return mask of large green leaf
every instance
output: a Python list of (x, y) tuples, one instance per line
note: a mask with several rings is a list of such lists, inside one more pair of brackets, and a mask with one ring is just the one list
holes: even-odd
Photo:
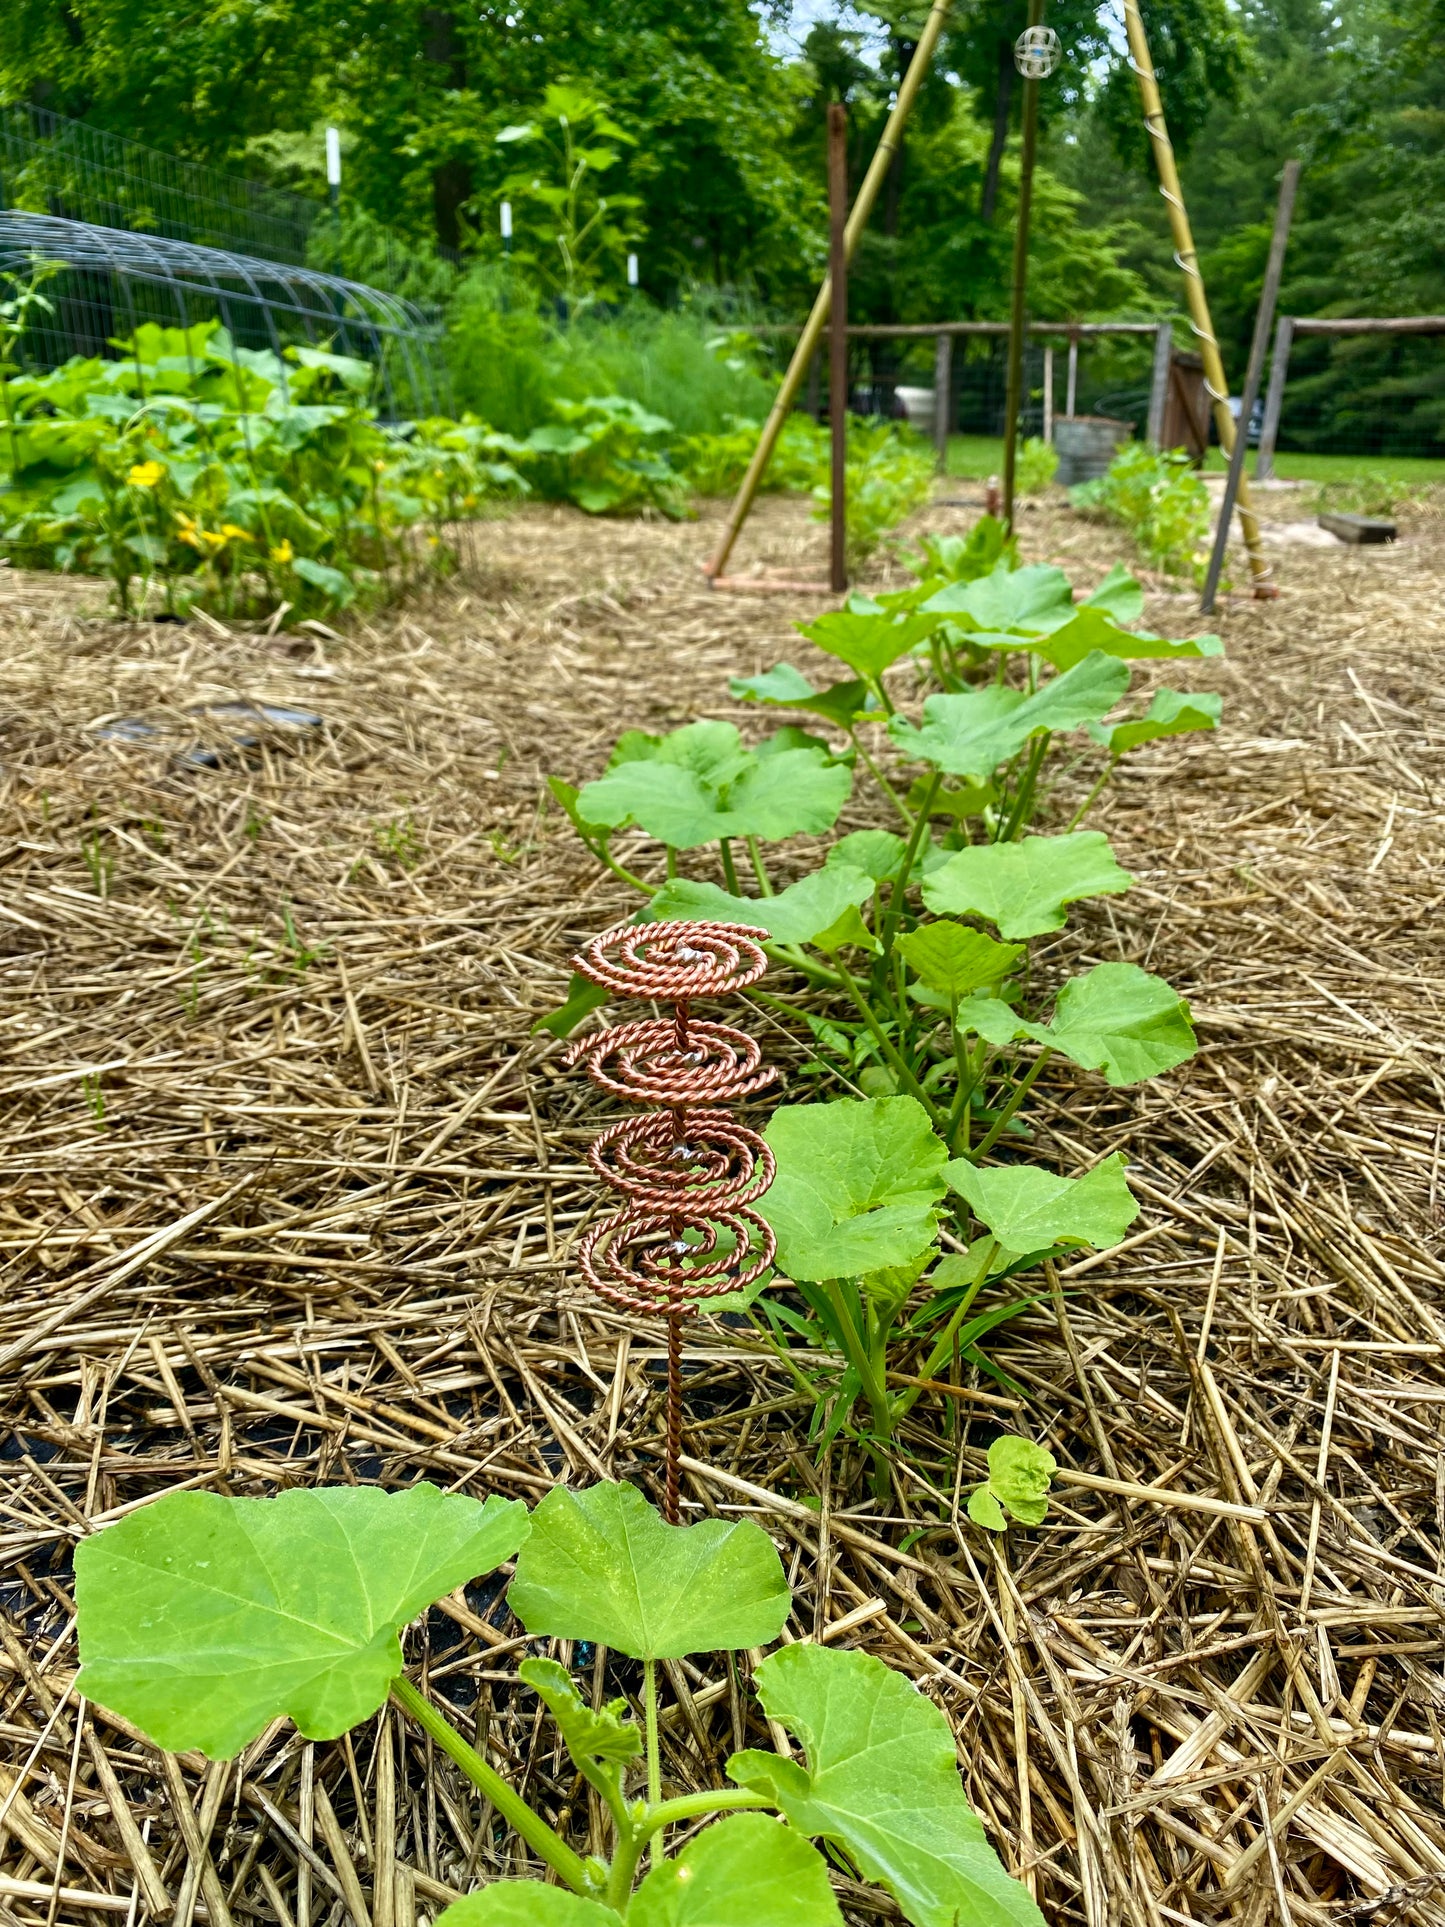
[(1069, 670), (1051, 679), (1032, 695), (999, 684), (967, 692), (936, 695), (925, 701), (923, 725), (918, 728), (900, 715), (890, 720), (889, 734), (907, 757), (928, 762), (950, 774), (982, 779), (1021, 750), (1031, 737), (1043, 731), (1068, 730), (1101, 719), (1129, 688), (1128, 665), (1094, 652)]
[(891, 832), (880, 830), (861, 830), (849, 834), (831, 846), (825, 859), (825, 865), (829, 868), (840, 865), (862, 871), (877, 883), (896, 875), (905, 847), (903, 839)]
[(531, 1635), (589, 1640), (642, 1659), (679, 1658), (695, 1652), (748, 1648), (775, 1640), (788, 1614), (791, 1598), (776, 1550), (765, 1532), (753, 1522), (709, 1520), (681, 1528), (668, 1525), (634, 1486), (607, 1482), (577, 1492), (558, 1485), (539, 1503), (509, 1591), (509, 1603)]
[(1066, 982), (1059, 995), (1044, 1040), (1085, 1068), (1102, 1069), (1110, 1086), (1125, 1086), (1162, 1073), (1193, 1057), (1197, 1047), (1187, 1003), (1164, 980), (1130, 963), (1108, 962)]
[(843, 729), (851, 729), (855, 719), (875, 701), (867, 684), (861, 680), (848, 680), (816, 691), (804, 675), (791, 664), (782, 663), (755, 676), (730, 678), (729, 690), (734, 699), (799, 710), (819, 715)]
[(1115, 1087), (1136, 1083), (1170, 1069), (1192, 1057), (1197, 1047), (1187, 1003), (1162, 979), (1128, 963), (1105, 963), (1067, 982), (1059, 994), (1051, 1023), (1032, 1023), (999, 998), (969, 997), (958, 1007), (958, 1028), (976, 1033), (998, 1047), (1025, 1036), (1053, 1049), (1085, 1068), (1103, 1070), (1107, 1081)]
[(831, 827), (851, 790), (851, 772), (820, 749), (791, 749), (763, 756), (743, 748), (735, 726), (721, 722), (702, 722), (657, 738), (630, 731), (620, 740), (607, 773), (578, 793), (575, 807), (583, 822), (614, 828), (636, 822), (650, 835), (681, 850), (723, 838), (753, 835), (770, 841), (796, 834), (818, 834)]
[(765, 1134), (777, 1160), (777, 1177), (759, 1206), (777, 1236), (779, 1269), (791, 1278), (811, 1282), (859, 1275), (910, 1262), (934, 1242), (938, 1226), (934, 1205), (944, 1191), (945, 1148), (934, 1134), (923, 1106), (907, 1095), (786, 1107), (776, 1110)]
[[(769, 897), (737, 898), (713, 883), (679, 878), (669, 880), (650, 901), (644, 915), (651, 920), (682, 920), (703, 919), (746, 924), (765, 931), (774, 941), (790, 944), (809, 943), (834, 927), (849, 910), (855, 911), (873, 895), (874, 880), (863, 871), (843, 864), (830, 864)], [(867, 933), (860, 920), (858, 928), (866, 940)]]
[(1127, 660), (1161, 659), (1172, 660), (1222, 656), (1223, 646), (1219, 636), (1207, 635), (1177, 641), (1119, 626), (1106, 610), (1083, 604), (1067, 624), (1034, 645), (1035, 652), (1064, 671), (1094, 651)]
[(863, 612), (847, 609), (828, 612), (811, 622), (795, 624), (799, 631), (820, 649), (842, 661), (858, 675), (875, 684), (885, 669), (927, 638), (939, 626), (937, 615), (919, 614), (897, 619), (887, 612)]
[(950, 1161), (945, 1170), (949, 1184), (962, 1195), (1005, 1252), (1021, 1255), (1076, 1244), (1104, 1250), (1120, 1242), (1140, 1209), (1126, 1182), (1124, 1155), (1116, 1152), (1080, 1179), (1072, 1180), (1034, 1165), (977, 1166), (962, 1158)]
[(1066, 575), (1052, 565), (1033, 565), (1011, 570), (1004, 560), (986, 576), (964, 583), (950, 583), (933, 595), (924, 606), (925, 612), (946, 614), (967, 627), (982, 631), (1010, 631), (1033, 635), (1049, 634), (1069, 620), (1073, 610), (1072, 592)]
[(753, 1813), (725, 1818), (693, 1838), (678, 1856), (648, 1874), (633, 1897), (627, 1913), (628, 1927), (843, 1927), (843, 1918), (832, 1892), (824, 1860), (810, 1842), (769, 1816)]
[(1103, 580), (1084, 600), (1080, 606), (1102, 609), (1119, 623), (1126, 626), (1137, 622), (1142, 616), (1144, 608), (1144, 592), (1141, 584), (1121, 563), (1115, 563)]
[(1043, 1918), (1025, 1889), (1006, 1874), (963, 1794), (952, 1731), (944, 1714), (906, 1679), (870, 1655), (797, 1643), (767, 1657), (756, 1670), (755, 1681), (765, 1711), (795, 1733), (806, 1751), (806, 1764), (753, 1750), (733, 1756), (728, 1776), (776, 1801), (792, 1826), (841, 1845), (866, 1876), (892, 1892), (913, 1927), (1044, 1927)]
[(1223, 697), (1216, 693), (1204, 692), (1192, 694), (1162, 688), (1157, 690), (1144, 717), (1112, 726), (1094, 725), (1089, 732), (1107, 747), (1111, 756), (1117, 758), (1147, 742), (1183, 733), (1214, 730), (1220, 721)]
[(1023, 945), (1001, 944), (973, 927), (942, 920), (922, 925), (898, 938), (896, 946), (922, 984), (947, 999), (965, 996), (985, 984), (996, 984), (1009, 975), (1025, 954)]
[(74, 1557), (83, 1694), (136, 1723), (163, 1748), (230, 1758), (277, 1716), (289, 1715), (308, 1739), (333, 1739), (376, 1710), (403, 1665), (397, 1630), (443, 1595), (509, 1558), (528, 1534), (523, 1504), (492, 1497), (485, 1504), (422, 1484), (394, 1493), (367, 1486), (291, 1490), (271, 1499), (227, 1498), (199, 1491), (175, 1492), (79, 1543)]
[(446, 1908), (437, 1919), (436, 1927), (621, 1927), (621, 1916), (599, 1902), (576, 1895), (564, 1887), (528, 1880), (499, 1880), (469, 1894)]
[(977, 914), (990, 920), (1006, 940), (1023, 939), (1063, 927), (1068, 903), (1094, 895), (1121, 893), (1129, 888), (1133, 878), (1116, 863), (1106, 835), (1093, 831), (1078, 831), (1055, 836), (1028, 836), (1020, 842), (974, 846), (958, 852), (923, 881), (922, 894), (927, 907), (940, 914)]

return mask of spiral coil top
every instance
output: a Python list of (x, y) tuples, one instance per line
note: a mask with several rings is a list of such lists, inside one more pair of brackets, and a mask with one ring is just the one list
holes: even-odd
[(598, 1177), (629, 1200), (622, 1210), (583, 1235), (578, 1260), (592, 1289), (624, 1310), (680, 1317), (704, 1300), (751, 1285), (773, 1261), (774, 1235), (752, 1206), (773, 1181), (773, 1153), (759, 1136), (714, 1107), (760, 1089), (773, 1079), (755, 1040), (731, 1026), (690, 1018), (693, 997), (731, 994), (757, 981), (768, 965), (758, 929), (708, 921), (618, 927), (600, 935), (572, 961), (578, 972), (617, 994), (673, 1003), (675, 1017), (628, 1022), (576, 1042), (567, 1054), (603, 1089), (625, 1101), (658, 1103), (666, 1108), (617, 1121), (594, 1142), (588, 1158)]

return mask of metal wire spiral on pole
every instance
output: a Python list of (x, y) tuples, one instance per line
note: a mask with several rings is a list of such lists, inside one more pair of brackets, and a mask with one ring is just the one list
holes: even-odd
[(773, 1181), (775, 1162), (767, 1144), (717, 1106), (760, 1090), (775, 1078), (755, 1040), (731, 1026), (692, 1017), (693, 999), (732, 995), (755, 983), (768, 968), (759, 930), (740, 925), (698, 921), (619, 926), (594, 939), (572, 962), (577, 972), (615, 994), (673, 1004), (674, 1016), (623, 1023), (577, 1041), (566, 1054), (602, 1089), (627, 1101), (662, 1106), (608, 1126), (588, 1150), (589, 1163), (600, 1179), (626, 1199), (621, 1209), (586, 1232), (577, 1259), (588, 1283), (601, 1297), (629, 1312), (663, 1316), (667, 1319), (666, 1519), (679, 1523), (678, 1471), (681, 1442), (681, 1326), (699, 1303), (754, 1283), (774, 1260), (774, 1234), (752, 1207)]

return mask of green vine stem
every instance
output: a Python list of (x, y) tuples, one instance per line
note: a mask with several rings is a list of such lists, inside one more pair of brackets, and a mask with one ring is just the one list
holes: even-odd
[[(560, 1837), (461, 1736), (439, 1710), (402, 1673), (391, 1682), (391, 1693), (396, 1703), (422, 1727), (535, 1852), (575, 1892), (586, 1896), (594, 1889), (583, 1861)], [(655, 1739), (655, 1706), (649, 1739)]]
[(1053, 1053), (1050, 1048), (1044, 1047), (1025, 1075), (1014, 1088), (1008, 1100), (989, 1131), (976, 1150), (969, 1154), (973, 1162), (977, 1163), (991, 1150), (1010, 1122)]

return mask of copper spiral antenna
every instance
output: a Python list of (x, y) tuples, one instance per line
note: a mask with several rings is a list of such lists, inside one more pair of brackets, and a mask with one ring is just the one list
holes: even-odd
[(678, 1524), (681, 1432), (681, 1326), (699, 1302), (747, 1287), (774, 1261), (774, 1234), (753, 1206), (774, 1179), (774, 1155), (760, 1136), (736, 1123), (719, 1105), (753, 1093), (773, 1081), (755, 1040), (729, 1025), (692, 1018), (693, 999), (732, 995), (759, 980), (768, 965), (759, 940), (767, 933), (747, 926), (697, 921), (618, 926), (594, 939), (572, 962), (579, 973), (615, 994), (674, 1005), (674, 1016), (623, 1023), (579, 1040), (568, 1049), (567, 1062), (584, 1063), (593, 1081), (616, 1098), (662, 1107), (620, 1119), (593, 1142), (587, 1157), (598, 1177), (626, 1199), (621, 1209), (583, 1234), (577, 1255), (585, 1278), (599, 1295), (626, 1311), (666, 1317), (668, 1355), (665, 1518)]

